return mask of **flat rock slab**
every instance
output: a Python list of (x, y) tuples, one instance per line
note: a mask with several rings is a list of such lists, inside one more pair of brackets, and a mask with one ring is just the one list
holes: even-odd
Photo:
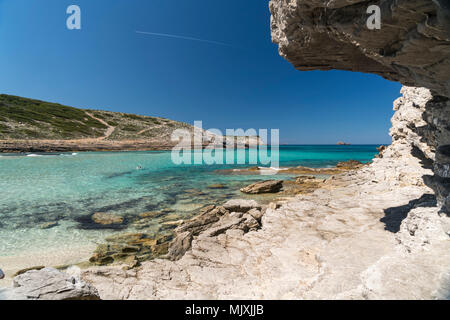
[(281, 180), (268, 180), (266, 181), (258, 182), (250, 185), (246, 187), (240, 189), (241, 192), (249, 194), (253, 194), (272, 193), (276, 193), (280, 191), (282, 189), (283, 185), (283, 181)]
[(15, 300), (19, 299), (34, 300), (100, 300), (97, 290), (88, 284), (85, 283), (78, 278), (52, 268), (45, 268), (40, 270), (32, 270), (15, 277), (13, 283), (13, 288), (3, 289), (0, 293), (0, 299)]
[(227, 201), (223, 206), (225, 209), (231, 212), (247, 212), (253, 209), (261, 210), (261, 207), (255, 200), (237, 199), (234, 199)]

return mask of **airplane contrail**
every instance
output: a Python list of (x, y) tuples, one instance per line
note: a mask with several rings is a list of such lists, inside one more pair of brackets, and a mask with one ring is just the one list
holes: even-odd
[(179, 39), (195, 41), (202, 42), (219, 45), (232, 47), (233, 46), (229, 44), (216, 41), (209, 40), (191, 37), (185, 36), (176, 35), (172, 34), (159, 33), (140, 31), (135, 31), (136, 33), (141, 34), (157, 36), (163, 37), (167, 37)]

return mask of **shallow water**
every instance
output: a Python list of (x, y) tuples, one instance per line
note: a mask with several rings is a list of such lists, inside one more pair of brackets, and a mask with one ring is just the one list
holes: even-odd
[[(253, 181), (267, 179), (267, 176), (256, 176), (222, 175), (214, 170), (245, 167), (250, 165), (176, 165), (171, 162), (171, 152), (86, 152), (80, 153), (34, 155), (1, 155), (0, 160), (0, 267), (10, 261), (29, 257), (30, 261), (24, 261), (23, 265), (33, 265), (32, 256), (59, 255), (66, 257), (61, 262), (70, 262), (83, 257), (109, 234), (134, 229), (129, 225), (141, 212), (161, 210), (169, 208), (182, 217), (190, 216), (197, 209), (208, 203), (222, 202), (239, 194), (239, 188)], [(334, 166), (338, 162), (352, 159), (367, 162), (377, 153), (375, 144), (362, 146), (280, 146), (280, 166), (294, 166), (325, 167)], [(125, 223), (116, 230), (102, 229), (91, 223), (90, 217), (95, 212), (111, 212), (125, 217)], [(42, 229), (41, 225), (47, 222), (58, 222), (58, 226), (48, 229)], [(228, 187), (224, 189), (208, 189), (211, 184), (224, 184)], [(158, 219), (149, 229), (157, 232), (160, 225)], [(289, 176), (277, 175), (277, 179), (289, 178)]]

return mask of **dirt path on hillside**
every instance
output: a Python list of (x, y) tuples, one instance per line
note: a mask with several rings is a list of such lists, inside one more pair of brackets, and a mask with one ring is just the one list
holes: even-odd
[(114, 131), (116, 127), (110, 125), (105, 121), (101, 119), (96, 117), (89, 113), (90, 112), (85, 111), (85, 114), (97, 121), (98, 121), (104, 125), (107, 126), (107, 129), (104, 136), (102, 137), (97, 138), (93, 138), (81, 139), (82, 140), (95, 140), (99, 141), (100, 140), (104, 140), (111, 136), (111, 135)]
[(137, 135), (140, 135), (152, 129), (153, 128), (146, 128), (148, 129), (144, 129), (138, 132)]

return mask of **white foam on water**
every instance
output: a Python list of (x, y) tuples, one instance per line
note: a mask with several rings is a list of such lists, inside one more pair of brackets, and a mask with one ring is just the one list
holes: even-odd
[(288, 170), (289, 168), (272, 167), (258, 167), (258, 169), (263, 170), (270, 170), (279, 171)]
[(72, 153), (70, 154), (64, 153), (58, 155), (60, 156), (64, 156), (69, 157), (78, 155), (78, 153)]

